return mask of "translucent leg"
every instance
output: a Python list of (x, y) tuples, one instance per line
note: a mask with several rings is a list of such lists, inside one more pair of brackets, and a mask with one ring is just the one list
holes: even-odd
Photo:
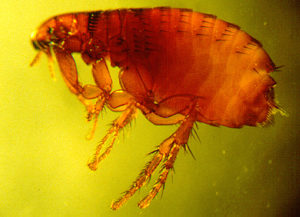
[(154, 155), (151, 161), (147, 163), (145, 167), (142, 171), (138, 177), (131, 186), (130, 189), (125, 192), (125, 194), (116, 201), (112, 203), (111, 208), (115, 210), (120, 208), (124, 203), (129, 200), (132, 195), (145, 184), (160, 163), (164, 160), (163, 168), (157, 181), (153, 188), (150, 192), (139, 204), (139, 208), (144, 208), (150, 205), (150, 203), (164, 185), (166, 181), (169, 172), (173, 167), (176, 157), (179, 151), (180, 147), (184, 146), (187, 142), (195, 119), (193, 116), (187, 116), (182, 122), (180, 126), (175, 133), (174, 133), (168, 138), (162, 142), (157, 150), (153, 152)]
[(90, 140), (91, 139), (93, 138), (96, 128), (98, 121), (98, 119), (99, 115), (103, 108), (105, 104), (106, 99), (104, 97), (100, 97), (97, 101), (95, 105), (93, 107), (92, 111), (88, 111), (88, 113), (87, 117), (88, 121), (92, 120), (93, 116), (94, 117), (94, 121), (92, 129), (89, 134), (88, 134), (86, 138)]
[(111, 208), (115, 210), (119, 208), (130, 199), (131, 196), (139, 189), (144, 185), (151, 176), (151, 175), (155, 170), (160, 163), (165, 157), (168, 153), (170, 148), (170, 145), (173, 143), (174, 139), (173, 137), (170, 137), (167, 139), (162, 143), (161, 144), (157, 150), (152, 153), (156, 153), (155, 154), (150, 162), (147, 163), (145, 167), (141, 172), (137, 179), (135, 181), (131, 186), (129, 190), (127, 190), (123, 196), (116, 201), (112, 203)]
[(148, 195), (138, 203), (139, 208), (145, 208), (149, 206), (151, 202), (164, 185), (167, 179), (170, 169), (172, 169), (178, 153), (180, 148), (183, 144), (177, 144), (175, 143), (169, 153), (168, 157), (163, 166), (163, 169), (159, 177), (154, 186)]
[[(132, 104), (133, 105), (129, 105), (127, 109), (123, 112), (121, 116), (114, 121), (111, 128), (109, 129), (107, 133), (103, 138), (98, 146), (97, 145), (96, 151), (92, 160), (88, 165), (91, 170), (96, 170), (98, 166), (99, 163), (104, 159), (105, 159), (110, 152), (117, 137), (118, 137), (120, 130), (124, 128), (135, 116), (137, 111), (136, 107)], [(109, 146), (106, 149), (102, 154), (100, 152), (103, 146), (109, 138), (112, 134), (112, 139)]]

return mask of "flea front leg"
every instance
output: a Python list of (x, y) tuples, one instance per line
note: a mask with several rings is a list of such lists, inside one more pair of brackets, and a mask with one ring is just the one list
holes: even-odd
[(66, 84), (72, 93), (76, 95), (79, 99), (87, 108), (87, 110), (91, 109), (87, 99), (90, 99), (98, 97), (102, 92), (98, 87), (91, 85), (87, 85), (83, 87), (82, 86), (79, 82), (78, 79), (78, 75), (76, 65), (71, 53), (68, 52), (60, 48), (56, 48), (52, 49), (54, 50), (56, 57), (58, 63), (64, 80)]
[[(107, 99), (108, 99), (111, 89), (111, 83), (112, 83), (106, 64), (104, 60), (94, 61), (92, 70), (94, 78), (96, 85), (86, 84), (88, 85), (83, 86), (79, 83), (78, 78), (78, 74), (75, 62), (70, 52), (68, 52), (60, 48), (53, 48), (64, 80), (71, 92), (77, 95), (78, 99), (84, 104), (86, 108), (88, 113), (87, 118), (90, 122), (94, 117), (94, 124), (92, 129), (90, 133), (86, 138), (91, 139), (95, 131), (98, 118), (99, 114), (103, 108)], [(90, 99), (96, 99), (96, 103), (91, 102)]]
[(72, 93), (76, 94), (77, 96), (82, 94), (81, 93), (83, 92), (83, 88), (78, 81), (78, 77), (76, 65), (71, 53), (65, 51), (65, 50), (59, 48), (55, 48), (52, 50), (54, 50), (56, 57), (58, 63), (63, 77), (66, 84)]

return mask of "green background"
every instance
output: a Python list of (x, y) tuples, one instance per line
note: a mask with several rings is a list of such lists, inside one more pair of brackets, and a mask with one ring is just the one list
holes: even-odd
[[(71, 1), (11, 0), (1, 2), (0, 13), (0, 196), (0, 217), (38, 217), (125, 216), (200, 216), (283, 217), (296, 216), (300, 198), (299, 189), (300, 164), (299, 145), (299, 113), (300, 44), (299, 40), (300, 10), (298, 0), (269, 0), (265, 1), (257, 0), (244, 1), (240, 0), (212, 0), (208, 1), (164, 0), (141, 1), (131, 0)], [(190, 8), (196, 11), (214, 14), (220, 18), (236, 24), (261, 42), (276, 64), (284, 66), (280, 72), (274, 72), (273, 76), (277, 82), (276, 97), (280, 104), (288, 113), (288, 117), (276, 115), (274, 124), (265, 128), (245, 127), (241, 129), (220, 128), (199, 124), (197, 132), (202, 142), (190, 138), (190, 145), (196, 160), (182, 150), (175, 164), (176, 173), (169, 176), (163, 196), (158, 196), (147, 209), (141, 210), (135, 204), (147, 194), (158, 175), (153, 176), (151, 182), (133, 197), (124, 207), (117, 211), (113, 211), (109, 208), (112, 200), (117, 198), (131, 183), (149, 159), (145, 154), (151, 151), (175, 130), (176, 126), (154, 126), (140, 114), (137, 119), (120, 137), (120, 142), (116, 145), (108, 158), (102, 162), (98, 171), (92, 173), (86, 165), (87, 160), (91, 157), (98, 142), (103, 137), (111, 122), (119, 114), (107, 110), (103, 113), (94, 140), (88, 141), (84, 139), (91, 127), (91, 123), (86, 123), (84, 107), (69, 91), (63, 81), (56, 66), (57, 81), (53, 82), (50, 78), (45, 55), (35, 67), (30, 68), (29, 63), (36, 54), (29, 41), (30, 34), (42, 22), (53, 15), (69, 12), (152, 6), (166, 6)], [(90, 79), (90, 69), (84, 65), (77, 55), (80, 78), (86, 81)], [(113, 69), (112, 73), (116, 79), (118, 70)]]

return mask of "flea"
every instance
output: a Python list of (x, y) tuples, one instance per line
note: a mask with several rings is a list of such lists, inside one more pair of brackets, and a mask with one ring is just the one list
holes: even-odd
[[(147, 207), (156, 195), (162, 189), (173, 166), (177, 155), (181, 148), (188, 148), (188, 140), (195, 123), (200, 122), (215, 126), (225, 126), (233, 128), (238, 128), (245, 125), (252, 126), (264, 125), (269, 122), (274, 111), (278, 108), (274, 100), (274, 93), (273, 89), (275, 82), (270, 76), (270, 72), (275, 71), (276, 67), (260, 43), (237, 26), (228, 22), (218, 19), (213, 15), (196, 12), (188, 9), (156, 8), (142, 8), (72, 13), (55, 16), (44, 22), (31, 36), (32, 42), (38, 53), (31, 65), (35, 64), (43, 52), (49, 58), (49, 65), (52, 65), (52, 54), (54, 53), (64, 80), (70, 90), (85, 105), (88, 115), (88, 120), (94, 120), (93, 128), (89, 137), (93, 137), (99, 114), (105, 106), (113, 111), (122, 112), (112, 125), (96, 149), (95, 155), (88, 165), (90, 169), (96, 170), (99, 163), (109, 154), (120, 131), (136, 117), (137, 112), (141, 111), (146, 118), (155, 125), (168, 125), (179, 124), (178, 129), (161, 143), (156, 150), (152, 152), (153, 156), (127, 191), (117, 200), (112, 203), (112, 209), (119, 209), (139, 189), (146, 183), (158, 166), (162, 166), (159, 176), (151, 191), (137, 204), (141, 208)], [(82, 85), (78, 80), (77, 69), (71, 53), (80, 53), (85, 63), (92, 66), (93, 84)], [(119, 77), (121, 89), (112, 91), (112, 80), (107, 66), (109, 62), (111, 66), (120, 68)], [(100, 150), (104, 144), (107, 144), (105, 151)]]

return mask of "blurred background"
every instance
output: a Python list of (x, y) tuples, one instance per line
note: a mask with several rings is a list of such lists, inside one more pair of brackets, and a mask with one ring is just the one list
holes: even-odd
[[(0, 13), (0, 162), (0, 216), (7, 217), (54, 217), (70, 216), (74, 217), (123, 216), (190, 216), (282, 217), (299, 216), (300, 186), (299, 182), (300, 170), (299, 122), (300, 91), (299, 86), (300, 58), (300, 9), (298, 0), (251, 0), (247, 1), (233, 0), (224, 1), (218, 0), (195, 0), (191, 1), (181, 0), (101, 0), (72, 1), (12, 0), (1, 2)], [(150, 158), (146, 154), (154, 150), (157, 145), (176, 130), (176, 126), (154, 126), (140, 114), (131, 127), (125, 129), (110, 155), (100, 166), (97, 172), (90, 171), (86, 164), (94, 152), (96, 145), (104, 135), (110, 124), (118, 115), (107, 109), (100, 120), (94, 139), (90, 141), (84, 139), (93, 125), (86, 122), (84, 106), (68, 91), (55, 65), (57, 82), (51, 80), (45, 55), (35, 67), (30, 68), (29, 64), (36, 54), (30, 43), (30, 34), (44, 21), (53, 15), (69, 12), (155, 6), (167, 6), (192, 9), (198, 11), (217, 15), (219, 18), (236, 24), (262, 43), (276, 65), (284, 65), (281, 71), (272, 73), (278, 84), (275, 89), (277, 100), (289, 116), (276, 115), (274, 124), (266, 128), (254, 127), (245, 127), (241, 129), (217, 128), (200, 123), (197, 132), (201, 141), (190, 139), (189, 143), (196, 160), (188, 153), (181, 151), (175, 164), (175, 173), (169, 176), (163, 195), (159, 194), (147, 209), (141, 210), (136, 205), (148, 192), (158, 176), (153, 174), (151, 182), (143, 188), (123, 207), (117, 211), (111, 211), (110, 206), (111, 201), (118, 198), (129, 186)], [(86, 80), (90, 79), (90, 68), (84, 65), (77, 54), (76, 58), (81, 79)], [(111, 69), (116, 80), (118, 69)]]

